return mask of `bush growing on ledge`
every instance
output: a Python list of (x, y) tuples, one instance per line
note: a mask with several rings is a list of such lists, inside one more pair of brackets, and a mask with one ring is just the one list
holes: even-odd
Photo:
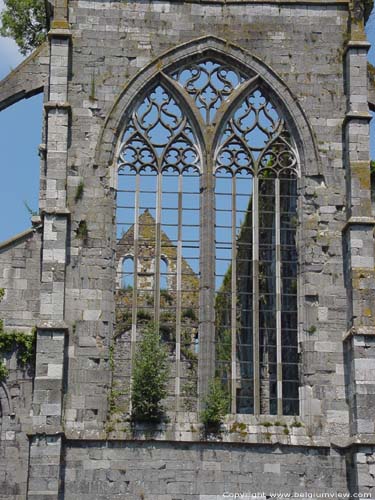
[(223, 387), (221, 382), (217, 377), (211, 381), (208, 394), (204, 402), (204, 408), (201, 414), (201, 420), (207, 430), (217, 432), (225, 417), (229, 410), (229, 396)]
[(159, 422), (163, 419), (164, 409), (161, 402), (167, 395), (167, 383), (169, 374), (168, 359), (168, 354), (166, 349), (161, 342), (161, 338), (159, 333), (154, 325), (149, 325), (145, 331), (136, 351), (133, 372), (133, 376), (131, 396), (132, 410), (132, 421), (139, 421)]

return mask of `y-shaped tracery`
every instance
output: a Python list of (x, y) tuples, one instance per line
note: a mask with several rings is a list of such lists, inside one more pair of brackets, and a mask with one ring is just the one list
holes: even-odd
[[(202, 316), (211, 306), (215, 315), (215, 342), (216, 374), (230, 393), (231, 413), (298, 414), (297, 287), (296, 225), (297, 219), (297, 154), (285, 122), (265, 93), (253, 86), (254, 76), (214, 59), (204, 59), (173, 70), (148, 92), (129, 118), (118, 153), (119, 187), (117, 196), (118, 260), (129, 254), (133, 259), (132, 285), (117, 291), (117, 334), (128, 338), (130, 366), (144, 325), (150, 321), (155, 322), (170, 350), (174, 365), (171, 375), (168, 408), (180, 410), (196, 408), (198, 336), (208, 335)], [(211, 272), (207, 260), (215, 249), (215, 270), (212, 274), (214, 300), (199, 307), (200, 277)], [(210, 195), (202, 186), (215, 186), (215, 210), (211, 213), (204, 197)], [(125, 280), (118, 278), (117, 283), (129, 283), (129, 271)], [(235, 95), (236, 105), (232, 106), (230, 97)], [(204, 149), (199, 143), (198, 135), (205, 143)], [(210, 158), (203, 151), (215, 151)], [(209, 211), (200, 215), (200, 206)], [(195, 114), (194, 127), (189, 115)], [(224, 123), (214, 123), (225, 116)], [(202, 130), (197, 130), (197, 123), (202, 123)]]

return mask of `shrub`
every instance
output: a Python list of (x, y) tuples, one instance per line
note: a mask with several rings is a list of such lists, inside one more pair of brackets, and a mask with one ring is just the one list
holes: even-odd
[(159, 334), (154, 325), (150, 325), (143, 333), (143, 337), (138, 346), (135, 357), (133, 371), (133, 376), (131, 396), (132, 410), (132, 420), (137, 421), (149, 421), (157, 422), (162, 420), (164, 413), (164, 409), (161, 402), (167, 395), (167, 383), (169, 374), (168, 359), (168, 354), (166, 349), (163, 345)]
[(208, 394), (204, 402), (204, 408), (201, 414), (201, 421), (207, 429), (217, 431), (222, 423), (225, 416), (229, 411), (229, 396), (223, 387), (221, 381), (216, 378), (210, 383)]

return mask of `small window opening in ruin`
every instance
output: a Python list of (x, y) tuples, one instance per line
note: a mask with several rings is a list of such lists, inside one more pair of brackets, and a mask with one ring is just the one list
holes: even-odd
[(169, 285), (168, 281), (169, 273), (168, 265), (168, 261), (163, 255), (160, 260), (160, 287), (161, 291), (169, 292), (168, 291)]
[(134, 281), (134, 260), (132, 256), (127, 256), (123, 259), (122, 263), (121, 280), (121, 288), (124, 289), (131, 290), (133, 289)]

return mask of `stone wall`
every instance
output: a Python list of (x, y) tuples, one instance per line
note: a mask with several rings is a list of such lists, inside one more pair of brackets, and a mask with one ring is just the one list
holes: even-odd
[[(102, 344), (93, 338), (91, 347), (80, 346), (81, 338), (106, 331), (104, 345), (111, 334), (113, 315), (113, 300), (112, 287), (115, 282), (114, 269), (110, 248), (114, 249), (114, 232), (111, 228), (114, 206), (111, 190), (113, 174), (106, 163), (93, 160), (99, 146), (105, 150), (116, 145), (103, 143), (100, 132), (112, 107), (122, 107), (118, 97), (142, 68), (160, 58), (159, 68), (165, 66), (170, 59), (162, 56), (178, 44), (182, 44), (209, 34), (226, 40), (219, 50), (235, 53), (246, 63), (258, 57), (282, 78), (308, 118), (319, 154), (319, 159), (307, 161), (314, 153), (305, 148), (302, 163), (299, 252), (304, 259), (300, 277), (301, 302), (300, 333), (303, 414), (316, 433), (348, 433), (349, 417), (344, 388), (342, 339), (347, 327), (347, 299), (343, 276), (341, 232), (345, 217), (346, 191), (343, 173), (342, 149), (342, 125), (346, 108), (344, 89), (343, 47), (347, 31), (348, 13), (344, 5), (285, 5), (168, 3), (104, 3), (80, 1), (70, 3), (70, 18), (73, 38), (72, 51), (72, 77), (68, 84), (69, 101), (73, 109), (67, 178), (68, 205), (71, 211), (71, 259), (66, 272), (66, 320), (70, 325), (79, 322), (80, 326), (71, 338), (71, 364), (90, 356), (106, 357)], [(95, 392), (99, 407), (107, 404), (106, 392), (84, 382), (84, 371), (74, 370), (75, 383), (69, 386), (70, 397), (91, 398), (91, 392)], [(81, 219), (86, 221), (88, 232), (87, 242), (83, 244), (75, 235)], [(75, 204), (74, 198), (77, 186), (81, 180), (85, 186), (82, 198)], [(84, 421), (67, 421), (71, 429), (84, 427)], [(203, 38), (198, 50), (204, 50), (205, 42)], [(237, 45), (250, 52), (236, 51)]]
[[(0, 463), (0, 498), (19, 500), (26, 498), (27, 484), (27, 475), (29, 456), (29, 442), (26, 434), (31, 430), (32, 422), (30, 411), (32, 402), (34, 369), (33, 364), (22, 369), (17, 361), (17, 350), (1, 355), (1, 361), (9, 371), (9, 376), (4, 380), (0, 381), (0, 440), (1, 444)], [(36, 220), (33, 228), (0, 245), (0, 268), (2, 272), (0, 279), (0, 288), (5, 291), (3, 299), (0, 303), (0, 318), (4, 320), (4, 330), (15, 330), (30, 334), (37, 322), (39, 316), (40, 282), (40, 254), (41, 246), (40, 229)]]
[[(228, 491), (258, 491), (371, 492), (373, 488), (374, 430), (373, 426), (374, 346), (374, 262), (369, 173), (366, 44), (359, 19), (351, 19), (347, 2), (298, 3), (218, 2), (105, 2), (83, 0), (57, 3), (49, 37), (49, 82), (45, 97), (45, 145), (40, 196), (43, 220), (43, 249), (38, 231), (29, 233), (0, 247), (0, 286), (6, 289), (0, 312), (9, 326), (30, 329), (38, 322), (37, 366), (32, 404), (32, 428), (28, 428), (32, 388), (30, 375), (13, 370), (0, 398), (2, 405), (2, 497), (15, 500), (27, 497), (37, 499), (96, 499), (119, 498), (160, 500), (195, 499)], [(196, 429), (198, 415), (182, 415), (167, 428), (160, 430), (159, 443), (150, 432), (141, 440), (129, 430), (127, 422), (118, 422), (120, 428), (108, 429), (108, 405), (112, 376), (110, 352), (115, 324), (116, 257), (114, 153), (131, 106), (148, 79), (197, 53), (232, 58), (257, 73), (284, 113), (295, 136), (301, 163), (298, 236), (299, 282), (300, 416), (282, 426), (266, 416), (241, 422), (210, 443)], [(13, 102), (8, 81), (0, 85), (4, 103)], [(27, 86), (26, 93), (40, 90), (44, 78), (34, 87)], [(14, 398), (14, 417), (9, 403)], [(26, 429), (30, 436), (30, 448), (26, 439)]]
[(292, 493), (309, 491), (318, 493), (329, 492), (348, 492), (345, 476), (345, 456), (327, 448), (310, 449), (263, 446), (250, 448), (239, 444), (227, 445), (216, 443), (198, 443), (192, 444), (170, 443), (111, 442), (105, 443), (72, 441), (67, 443), (65, 454), (64, 490), (66, 498), (73, 500), (82, 500), (117, 498), (133, 500), (190, 500), (222, 498), (224, 493), (263, 493), (267, 495), (274, 492)]
[(37, 222), (34, 229), (29, 230), (7, 241), (0, 244), (0, 289), (4, 289), (5, 293), (2, 301), (0, 301), (0, 318), (5, 319), (5, 327), (21, 329), (28, 331), (37, 324), (39, 316), (40, 290), (40, 257), (41, 247), (40, 228)]

